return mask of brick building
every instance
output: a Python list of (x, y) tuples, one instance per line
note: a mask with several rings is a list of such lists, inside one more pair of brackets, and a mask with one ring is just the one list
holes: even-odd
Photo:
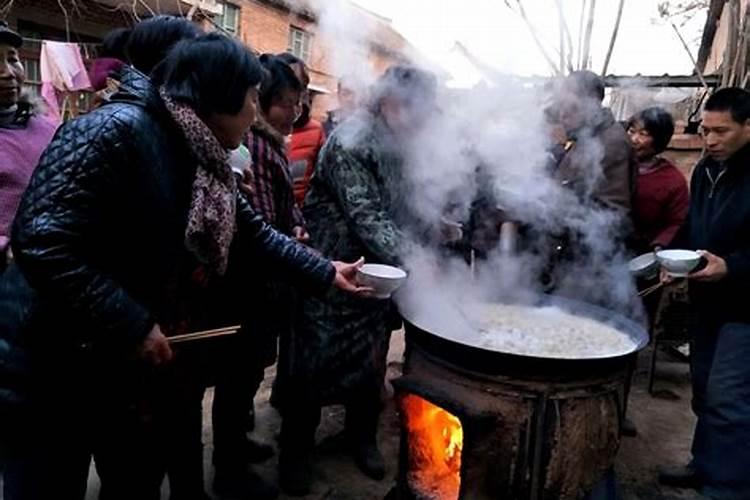
[[(289, 51), (305, 60), (310, 68), (311, 78), (311, 89), (315, 95), (313, 115), (321, 119), (326, 111), (335, 107), (337, 77), (331, 63), (331, 52), (336, 47), (328, 47), (319, 33), (317, 12), (323, 5), (324, 0), (141, 0), (137, 3), (113, 0), (15, 0), (6, 15), (7, 22), (25, 37), (22, 54), (29, 84), (32, 88), (40, 84), (39, 54), (42, 39), (81, 43), (84, 60), (95, 57), (97, 43), (112, 29), (130, 25), (154, 12), (189, 16), (208, 30), (217, 29), (236, 37), (259, 53), (267, 52), (276, 53)], [(392, 28), (390, 21), (351, 4), (348, 8), (351, 12), (355, 29), (365, 25), (369, 26), (367, 38), (356, 49), (368, 63), (376, 75), (392, 64), (409, 60), (414, 51), (405, 39)], [(82, 110), (86, 109), (88, 96), (84, 93), (75, 97)]]
[[(236, 36), (259, 53), (277, 53), (288, 51), (307, 61), (311, 76), (310, 88), (315, 96), (313, 116), (321, 118), (325, 111), (335, 107), (335, 95), (338, 75), (333, 67), (331, 54), (338, 48), (329, 46), (329, 41), (319, 33), (318, 13), (325, 0), (232, 0), (219, 2), (223, 12), (212, 19), (213, 24)], [(346, 37), (349, 42), (360, 46), (346, 48), (350, 51), (354, 50), (367, 61), (374, 74), (380, 74), (388, 67), (396, 63), (409, 61), (416, 51), (391, 25), (390, 20), (349, 3), (347, 16), (355, 29), (366, 27), (368, 35), (366, 40), (358, 41), (356, 36)]]

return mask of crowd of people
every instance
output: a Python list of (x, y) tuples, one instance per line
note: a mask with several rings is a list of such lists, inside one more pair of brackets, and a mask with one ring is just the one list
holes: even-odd
[[(356, 282), (356, 271), (363, 261), (401, 266), (415, 235), (454, 250), (461, 239), (487, 254), (497, 242), (507, 217), (494, 202), (472, 212), (465, 232), (430, 226), (408, 209), (408, 160), (403, 145), (436, 116), (438, 81), (432, 73), (411, 65), (392, 66), (361, 96), (344, 77), (339, 84), (339, 106), (323, 124), (311, 117), (310, 77), (305, 62), (288, 53), (255, 55), (238, 41), (219, 34), (207, 34), (187, 19), (158, 15), (107, 37), (102, 58), (95, 66), (99, 107), (61, 125), (50, 120), (23, 94), (24, 73), (18, 53), (23, 39), (6, 25), (0, 26), (0, 344), (0, 409), (4, 499), (84, 498), (91, 459), (101, 480), (100, 499), (158, 499), (166, 476), (173, 500), (205, 499), (201, 409), (205, 388), (213, 387), (213, 491), (222, 498), (274, 499), (279, 491), (247, 467), (272, 457), (274, 448), (247, 436), (255, 424), (254, 399), (268, 366), (278, 363), (271, 402), (281, 415), (279, 483), (288, 495), (307, 495), (313, 481), (312, 454), (323, 405), (342, 404), (346, 407), (345, 442), (354, 462), (367, 477), (382, 481), (387, 469), (377, 439), (390, 334), (401, 322), (392, 301), (377, 299)], [(579, 71), (556, 83), (546, 115), (549, 138), (549, 175), (587, 207), (612, 214), (611, 239), (634, 255), (671, 247), (700, 250), (706, 265), (688, 277), (694, 309), (692, 367), (697, 424), (690, 465), (661, 474), (666, 484), (698, 488), (710, 499), (750, 499), (750, 485), (745, 473), (750, 435), (750, 321), (743, 303), (750, 265), (749, 175), (745, 167), (750, 140), (750, 93), (734, 87), (717, 91), (706, 102), (702, 123), (707, 155), (695, 168), (689, 190), (684, 174), (662, 155), (675, 131), (672, 116), (660, 107), (646, 108), (620, 124), (603, 104), (605, 83), (594, 73)], [(549, 262), (538, 280), (553, 293), (566, 262), (582, 243), (574, 229), (551, 234), (549, 249), (526, 249), (546, 254)], [(177, 347), (169, 337), (229, 325), (241, 325), (238, 334)]]

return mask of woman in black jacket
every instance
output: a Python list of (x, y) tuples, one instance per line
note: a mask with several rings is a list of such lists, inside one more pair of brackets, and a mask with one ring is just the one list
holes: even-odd
[[(262, 74), (257, 61), (242, 44), (216, 34), (179, 43), (153, 78), (155, 83), (131, 68), (123, 72), (120, 91), (104, 106), (63, 126), (45, 152), (19, 207), (12, 238), (17, 264), (35, 295), (19, 337), (30, 357), (28, 390), (21, 447), (12, 451), (5, 480), (6, 500), (33, 498), (82, 498), (89, 456), (93, 453), (102, 484), (101, 499), (157, 499), (164, 474), (169, 473), (172, 499), (205, 498), (202, 481), (201, 402), (206, 370), (206, 350), (219, 348), (212, 344), (185, 351), (172, 350), (167, 337), (233, 321), (224, 292), (232, 290), (230, 278), (253, 268), (246, 261), (256, 260), (308, 289), (324, 290), (332, 285), (356, 293), (360, 290), (351, 282), (357, 265), (329, 262), (265, 225), (239, 193), (227, 159), (227, 150), (237, 147), (255, 117), (256, 89)], [(243, 276), (243, 283), (252, 282), (252, 276)]]

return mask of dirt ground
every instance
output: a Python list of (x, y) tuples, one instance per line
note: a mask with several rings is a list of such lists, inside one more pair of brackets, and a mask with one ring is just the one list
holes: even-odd
[[(658, 397), (651, 397), (647, 391), (647, 369), (650, 352), (647, 350), (641, 354), (629, 405), (628, 415), (638, 429), (638, 437), (623, 439), (616, 466), (619, 493), (622, 500), (688, 500), (696, 497), (695, 493), (660, 487), (656, 481), (656, 468), (661, 465), (687, 462), (694, 420), (689, 407), (690, 390), (687, 364), (665, 354), (659, 357), (656, 388)], [(343, 428), (344, 415), (342, 407), (325, 408), (319, 434), (315, 470), (316, 481), (312, 493), (303, 500), (382, 500), (393, 485), (396, 471), (399, 436), (398, 423), (392, 403), (384, 412), (379, 436), (382, 449), (387, 461), (389, 472), (385, 480), (377, 482), (364, 477), (342, 451), (335, 437)], [(273, 369), (269, 369), (265, 382), (256, 400), (257, 414), (256, 437), (273, 444), (280, 425), (278, 414), (268, 405)], [(204, 404), (204, 442), (206, 446), (206, 477), (210, 485), (211, 473), (210, 461), (211, 445), (210, 406), (212, 393), (208, 390)], [(394, 334), (391, 347), (389, 377), (398, 377), (403, 349), (403, 335)], [(255, 469), (266, 479), (276, 481), (276, 457)], [(96, 499), (97, 481), (92, 468), (89, 499)], [(281, 495), (282, 500), (293, 498)]]

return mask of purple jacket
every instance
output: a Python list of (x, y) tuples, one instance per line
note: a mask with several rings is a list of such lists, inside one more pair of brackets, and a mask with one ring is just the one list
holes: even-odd
[(42, 153), (50, 142), (57, 128), (58, 124), (49, 117), (37, 115), (32, 115), (25, 126), (15, 126), (11, 128), (0, 127), (0, 255), (4, 252), (8, 246), (11, 226), (17, 210), (21, 197), (27, 186)]

